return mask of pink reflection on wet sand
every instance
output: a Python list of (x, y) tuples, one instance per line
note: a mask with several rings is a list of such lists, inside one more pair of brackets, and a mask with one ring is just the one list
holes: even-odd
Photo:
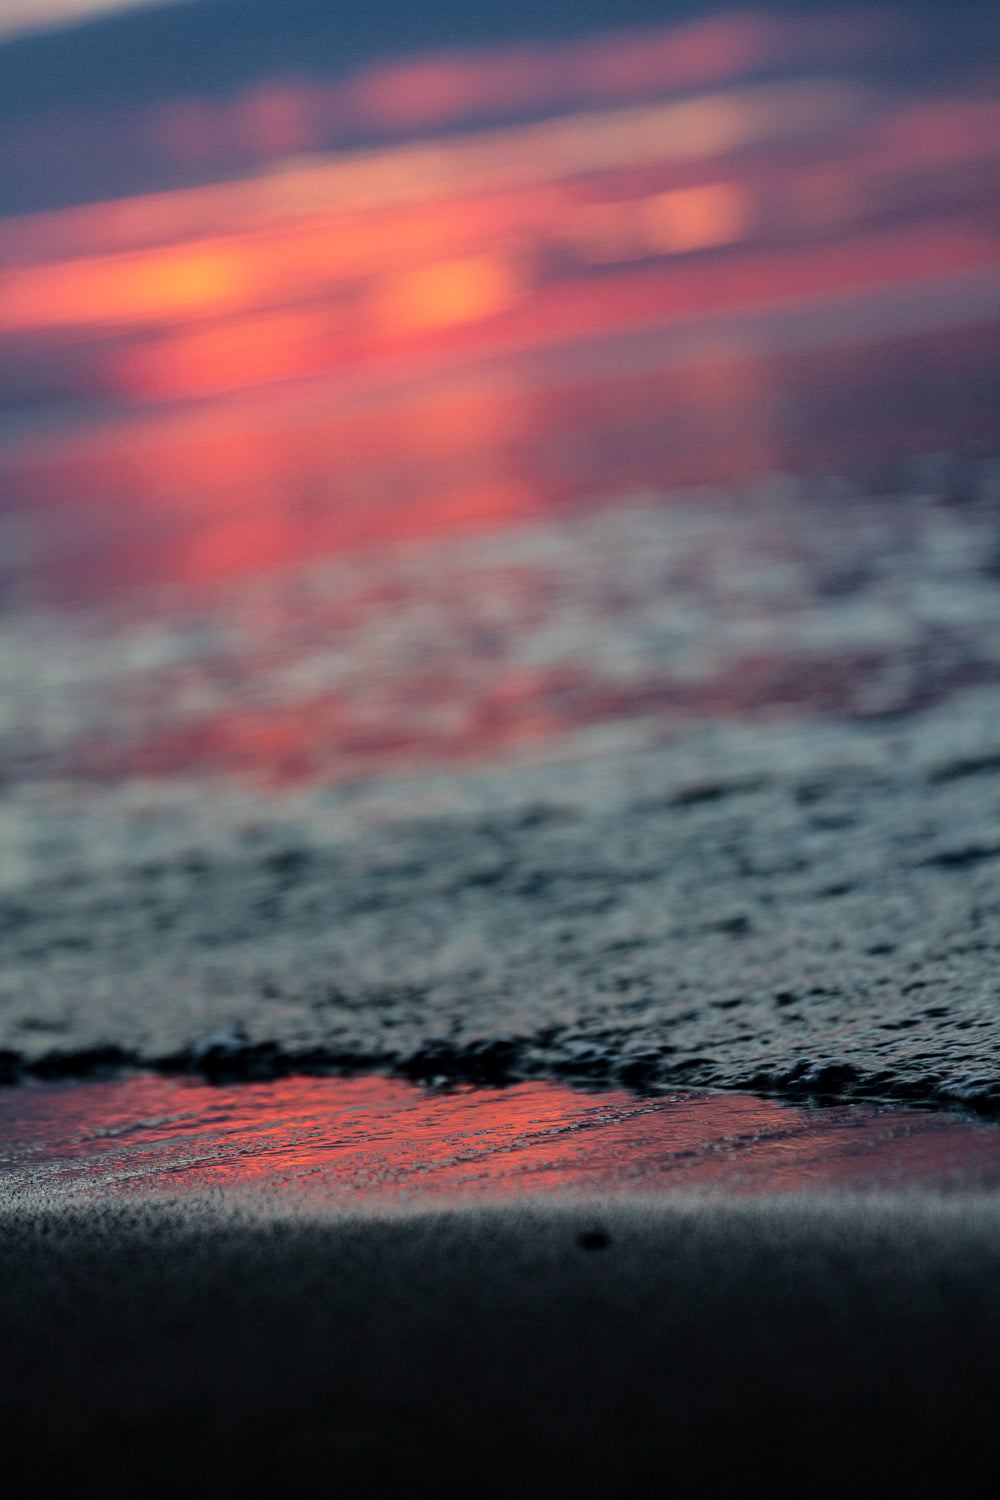
[(466, 1088), (434, 1093), (395, 1079), (365, 1078), (296, 1078), (265, 1084), (224, 1087), (153, 1077), (73, 1085), (30, 1085), (0, 1094), (0, 1192), (65, 1201), (125, 1192), (153, 1195), (249, 1189), (289, 1203), (390, 1202), (443, 1197), (505, 1199), (528, 1194), (707, 1192), (738, 1193), (913, 1191), (992, 1191), (1000, 1188), (1000, 1129), (965, 1117), (875, 1106), (808, 1108), (739, 1095), (686, 1094), (642, 1099), (622, 1091), (582, 1093), (554, 1083), (525, 1083), (501, 1090)]

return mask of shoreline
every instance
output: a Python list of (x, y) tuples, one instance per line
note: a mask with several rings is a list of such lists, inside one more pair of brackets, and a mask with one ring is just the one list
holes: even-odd
[(37, 1086), (0, 1096), (0, 1211), (18, 1204), (29, 1216), (41, 1207), (72, 1213), (85, 1204), (168, 1204), (180, 1193), (192, 1204), (233, 1199), (264, 1215), (285, 1210), (341, 1215), (404, 1208), (508, 1204), (519, 1200), (652, 1199), (774, 1198), (778, 1196), (964, 1198), (1000, 1193), (1000, 1136), (995, 1125), (968, 1115), (857, 1105), (789, 1105), (738, 1094), (678, 1093), (657, 1098), (620, 1089), (585, 1091), (553, 1083), (435, 1089), (374, 1076), (338, 1080), (317, 1078), (220, 1085), (139, 1077), (127, 1082)]
[(190, 1071), (220, 1082), (318, 1069), (494, 1084), (544, 1078), (657, 1092), (708, 1088), (792, 1099), (888, 1100), (995, 1112), (1000, 1105), (1000, 1039), (995, 1002), (998, 721), (1000, 694), (986, 688), (876, 727), (809, 721), (719, 727), (670, 743), (543, 763), (397, 782), (353, 796), (344, 789), (272, 797), (132, 788), (128, 796), (25, 804), (20, 874), (18, 822), (12, 817), (12, 875), (3, 895), (5, 977), (0, 989), (0, 1050), (6, 1071), (68, 1076), (123, 1063)]
[(530, 1083), (560, 1085), (585, 1095), (628, 1089), (638, 1100), (663, 1101), (683, 1091), (716, 1098), (751, 1097), (764, 1103), (823, 1109), (845, 1107), (909, 1110), (990, 1125), (1000, 1117), (1000, 1095), (970, 1093), (968, 1098), (930, 1093), (870, 1092), (856, 1086), (840, 1093), (837, 1079), (811, 1075), (811, 1069), (789, 1080), (787, 1087), (764, 1088), (741, 1084), (686, 1084), (680, 1079), (634, 1084), (601, 1074), (505, 1071), (487, 1066), (474, 1054), (467, 1062), (458, 1056), (446, 1074), (375, 1059), (344, 1060), (335, 1053), (326, 1058), (321, 1049), (304, 1057), (278, 1051), (271, 1043), (245, 1043), (238, 1037), (227, 1037), (215, 1054), (149, 1061), (118, 1052), (116, 1047), (50, 1054), (32, 1063), (0, 1052), (0, 1090), (54, 1086), (72, 1087), (94, 1083), (122, 1084), (142, 1079), (225, 1087), (292, 1081), (374, 1079), (415, 1084), (443, 1097), (468, 1087), (503, 1091)]

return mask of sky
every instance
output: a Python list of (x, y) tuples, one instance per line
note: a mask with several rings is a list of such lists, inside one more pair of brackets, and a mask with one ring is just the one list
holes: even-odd
[[(184, 2), (184, 0), (0, 0), (0, 41), (9, 36), (24, 35), (78, 22), (107, 14), (132, 10), (162, 8)], [(558, 4), (549, 9), (561, 9)]]
[(81, 20), (91, 16), (119, 10), (135, 9), (142, 5), (164, 4), (167, 0), (0, 0), (0, 36), (23, 34)]

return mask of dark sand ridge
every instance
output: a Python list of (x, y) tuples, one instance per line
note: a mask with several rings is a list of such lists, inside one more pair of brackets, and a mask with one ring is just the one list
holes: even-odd
[(4, 1478), (8, 1494), (135, 1495), (401, 1494), (469, 1488), (481, 1496), (620, 1496), (640, 1484), (691, 1497), (766, 1486), (767, 1493), (932, 1495), (962, 1489), (992, 1469), (1000, 1339), (1000, 1224), (994, 1200), (706, 1203), (674, 1201), (540, 1205), (317, 1219), (201, 1200), (198, 1204), (5, 1214), (0, 1252)]
[(984, 689), (873, 727), (826, 722), (716, 727), (653, 749), (564, 743), (546, 763), (260, 801), (249, 793), (151, 788), (95, 794), (25, 791), (9, 803), (24, 832), (7, 843), (2, 1008), (6, 1071), (59, 1075), (119, 1063), (198, 1068), (212, 1077), (266, 1076), (292, 1068), (379, 1069), (413, 1077), (500, 1081), (529, 1077), (604, 1079), (656, 1089), (703, 1087), (965, 1104), (992, 1113), (1000, 1102), (1000, 1012), (997, 1005), (997, 954), (1000, 949), (1000, 696)]

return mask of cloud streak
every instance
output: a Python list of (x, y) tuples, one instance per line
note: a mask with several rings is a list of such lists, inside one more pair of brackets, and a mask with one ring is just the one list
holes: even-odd
[(73, 24), (107, 13), (178, 2), (180, 0), (0, 0), (0, 38), (11, 35), (21, 35)]

